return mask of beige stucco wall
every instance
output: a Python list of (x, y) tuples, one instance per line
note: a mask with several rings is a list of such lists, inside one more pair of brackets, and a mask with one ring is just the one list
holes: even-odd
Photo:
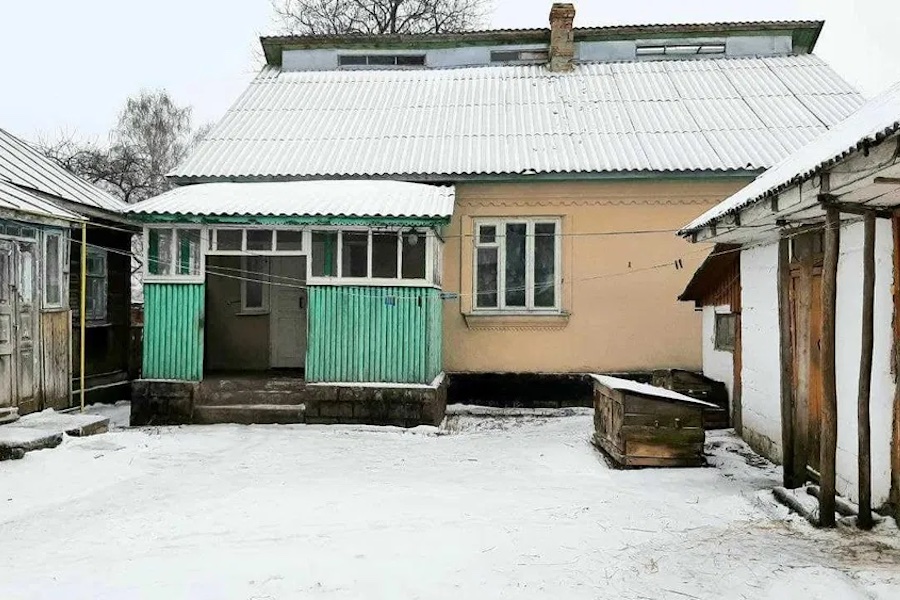
[[(447, 301), (444, 308), (444, 361), (447, 372), (592, 372), (637, 371), (660, 368), (701, 369), (701, 317), (690, 303), (677, 302), (677, 297), (706, 254), (703, 247), (689, 244), (672, 233), (606, 236), (589, 235), (596, 232), (677, 229), (746, 184), (746, 179), (698, 180), (685, 179), (665, 181), (611, 181), (517, 184), (458, 184), (457, 205), (447, 235), (444, 258), (444, 290), (461, 292), (459, 300)], [(562, 305), (569, 318), (499, 318), (465, 319), (472, 312), (474, 219), (504, 216), (560, 217), (562, 221)], [(653, 270), (640, 269), (664, 263), (673, 265)], [(673, 263), (680, 258), (684, 267), (677, 271)]]

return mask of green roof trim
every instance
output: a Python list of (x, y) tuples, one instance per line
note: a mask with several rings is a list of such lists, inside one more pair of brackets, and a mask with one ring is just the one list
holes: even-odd
[(391, 217), (308, 216), (215, 215), (211, 216), (169, 214), (153, 214), (145, 215), (135, 214), (134, 218), (144, 223), (163, 224), (163, 223), (178, 224), (249, 225), (286, 226), (317, 226), (378, 227), (439, 227), (449, 224), (450, 219), (440, 218)]
[[(494, 45), (549, 44), (551, 31), (546, 28), (533, 29), (504, 29), (456, 33), (385, 35), (358, 34), (303, 36), (262, 36), (260, 40), (268, 65), (281, 66), (283, 50), (293, 50), (337, 48), (370, 49), (429, 49)], [(573, 30), (576, 42), (636, 40), (650, 38), (724, 37), (735, 36), (786, 34), (792, 35), (795, 54), (812, 53), (825, 21), (755, 21), (748, 22), (680, 24), (635, 25), (577, 28)]]

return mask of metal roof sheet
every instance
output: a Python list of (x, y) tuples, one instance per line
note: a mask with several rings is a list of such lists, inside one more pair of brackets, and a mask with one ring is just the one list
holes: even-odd
[(813, 54), (779, 58), (723, 58), (583, 64), (566, 74), (549, 73), (544, 66), (497, 66), (447, 69), (303, 72), (285, 72), (266, 66), (202, 143), (170, 176), (185, 181), (268, 178), (295, 179), (385, 177), (412, 179), (456, 179), (482, 174), (708, 171), (762, 170), (858, 109), (864, 99)]
[(870, 101), (848, 118), (825, 133), (812, 139), (788, 155), (780, 162), (762, 174), (747, 186), (685, 226), (679, 233), (683, 235), (700, 230), (722, 216), (733, 213), (810, 177), (818, 170), (827, 167), (869, 142), (876, 142), (900, 130), (900, 82)]
[(24, 219), (28, 216), (73, 221), (83, 221), (82, 217), (74, 213), (64, 209), (48, 201), (33, 193), (18, 187), (4, 180), (0, 180), (0, 210), (9, 210), (21, 214)]
[(105, 191), (76, 176), (42, 154), (31, 145), (0, 128), (0, 178), (21, 187), (44, 193), (72, 203), (80, 204), (89, 207), (114, 212), (122, 212), (127, 205), (122, 201)]
[(449, 218), (453, 211), (455, 192), (453, 187), (391, 181), (332, 181), (232, 183), (228, 182), (200, 184), (179, 187), (147, 200), (129, 206), (128, 212), (143, 215), (240, 216), (277, 216), (388, 217)]

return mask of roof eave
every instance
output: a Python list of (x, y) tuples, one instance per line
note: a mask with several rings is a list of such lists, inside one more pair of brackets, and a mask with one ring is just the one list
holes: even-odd
[[(286, 49), (305, 49), (347, 47), (372, 48), (413, 46), (418, 48), (472, 45), (549, 43), (551, 30), (544, 28), (529, 29), (508, 29), (428, 34), (362, 34), (261, 36), (259, 40), (268, 65), (281, 66), (282, 52)], [(576, 42), (633, 39), (648, 37), (698, 35), (732, 35), (780, 32), (790, 32), (794, 41), (795, 53), (811, 53), (825, 24), (822, 20), (804, 20), (800, 21), (764, 21), (717, 23), (630, 25), (578, 28), (573, 30)]]

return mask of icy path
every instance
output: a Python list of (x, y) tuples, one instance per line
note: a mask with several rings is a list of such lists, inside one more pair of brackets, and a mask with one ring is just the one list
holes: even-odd
[(248, 599), (307, 598), (525, 598), (580, 599), (805, 598), (900, 598), (900, 537), (891, 525), (874, 533), (818, 532), (772, 503), (770, 493), (759, 491), (777, 482), (775, 468), (749, 466), (732, 437), (713, 437), (715, 469), (625, 472), (610, 470), (588, 442), (592, 419), (584, 413), (564, 418), (457, 418), (448, 434), (425, 428), (410, 432), (353, 427), (231, 426), (127, 430), (87, 439), (67, 439), (59, 449), (29, 454), (24, 460), (0, 465), (0, 598), (161, 598)]

